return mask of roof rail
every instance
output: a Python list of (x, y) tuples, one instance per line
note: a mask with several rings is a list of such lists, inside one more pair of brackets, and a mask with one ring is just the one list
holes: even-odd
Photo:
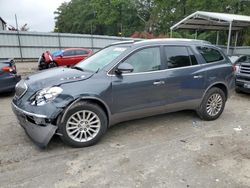
[(133, 40), (129, 40), (116, 42), (109, 45), (106, 47), (111, 46), (123, 44), (131, 44), (142, 40), (144, 39), (135, 39)]

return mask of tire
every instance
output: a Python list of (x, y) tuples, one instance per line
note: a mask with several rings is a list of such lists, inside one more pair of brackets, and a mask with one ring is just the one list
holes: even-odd
[(48, 69), (51, 68), (57, 67), (57, 63), (53, 61), (49, 63), (48, 63), (47, 67)]
[[(68, 145), (79, 148), (80, 147), (87, 147), (95, 144), (99, 141), (102, 136), (106, 131), (108, 126), (107, 116), (101, 107), (96, 104), (85, 101), (84, 102), (80, 102), (73, 105), (67, 113), (62, 124), (60, 125), (59, 126), (59, 131), (62, 135), (61, 136), (62, 141)], [(92, 134), (92, 137), (89, 135)], [(81, 120), (79, 119), (82, 118)]]
[(215, 87), (214, 87), (210, 89), (209, 89), (205, 95), (200, 106), (196, 111), (199, 116), (201, 119), (209, 121), (217, 119), (222, 113), (224, 109), (226, 101), (225, 93), (219, 88)]
[(38, 69), (41, 70), (48, 68), (47, 67), (46, 63), (43, 61), (42, 60), (39, 64)]

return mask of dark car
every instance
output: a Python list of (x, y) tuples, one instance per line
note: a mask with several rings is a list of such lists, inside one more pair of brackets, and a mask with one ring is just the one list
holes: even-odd
[(53, 52), (54, 53), (50, 53), (49, 51), (44, 52), (41, 56), (38, 61), (38, 66), (40, 70), (54, 67), (61, 66), (70, 66), (74, 65), (84, 59), (93, 54), (93, 51), (88, 49), (82, 48), (66, 48), (66, 49)]
[(250, 55), (239, 55), (237, 59), (233, 60), (231, 58), (231, 60), (236, 67), (236, 92), (243, 92), (250, 93)]
[(10, 92), (15, 90), (15, 85), (20, 81), (21, 77), (18, 75), (17, 74), (15, 63), (13, 59), (0, 59), (0, 93), (5, 92)]
[(140, 42), (124, 42), (109, 46), (71, 68), (58, 68), (39, 73), (20, 81), (16, 89), (16, 94), (12, 101), (13, 110), (22, 126), (33, 141), (42, 146), (46, 146), (54, 134), (60, 135), (64, 142), (74, 147), (81, 147), (93, 145), (97, 142), (110, 126), (123, 121), (170, 112), (188, 109), (195, 110), (202, 119), (207, 120), (217, 119), (223, 111), (226, 102), (235, 83), (233, 67), (228, 57), (218, 48), (203, 41), (182, 39), (163, 39), (159, 40), (148, 40)]

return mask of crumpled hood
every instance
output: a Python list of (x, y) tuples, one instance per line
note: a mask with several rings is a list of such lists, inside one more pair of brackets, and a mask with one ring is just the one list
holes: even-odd
[(48, 87), (69, 83), (81, 80), (85, 80), (91, 77), (94, 73), (80, 71), (80, 70), (70, 68), (66, 68), (62, 67), (64, 68), (55, 68), (40, 72), (29, 76), (25, 79), (25, 83), (27, 83), (29, 89), (36, 90), (34, 91)]

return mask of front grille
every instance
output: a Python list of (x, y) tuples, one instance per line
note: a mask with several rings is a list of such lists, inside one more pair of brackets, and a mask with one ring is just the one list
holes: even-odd
[(25, 80), (21, 80), (16, 86), (15, 91), (15, 96), (18, 98), (20, 98), (24, 95), (28, 88), (25, 82), (23, 81)]
[(250, 63), (242, 63), (240, 67), (240, 73), (245, 74), (250, 74)]

